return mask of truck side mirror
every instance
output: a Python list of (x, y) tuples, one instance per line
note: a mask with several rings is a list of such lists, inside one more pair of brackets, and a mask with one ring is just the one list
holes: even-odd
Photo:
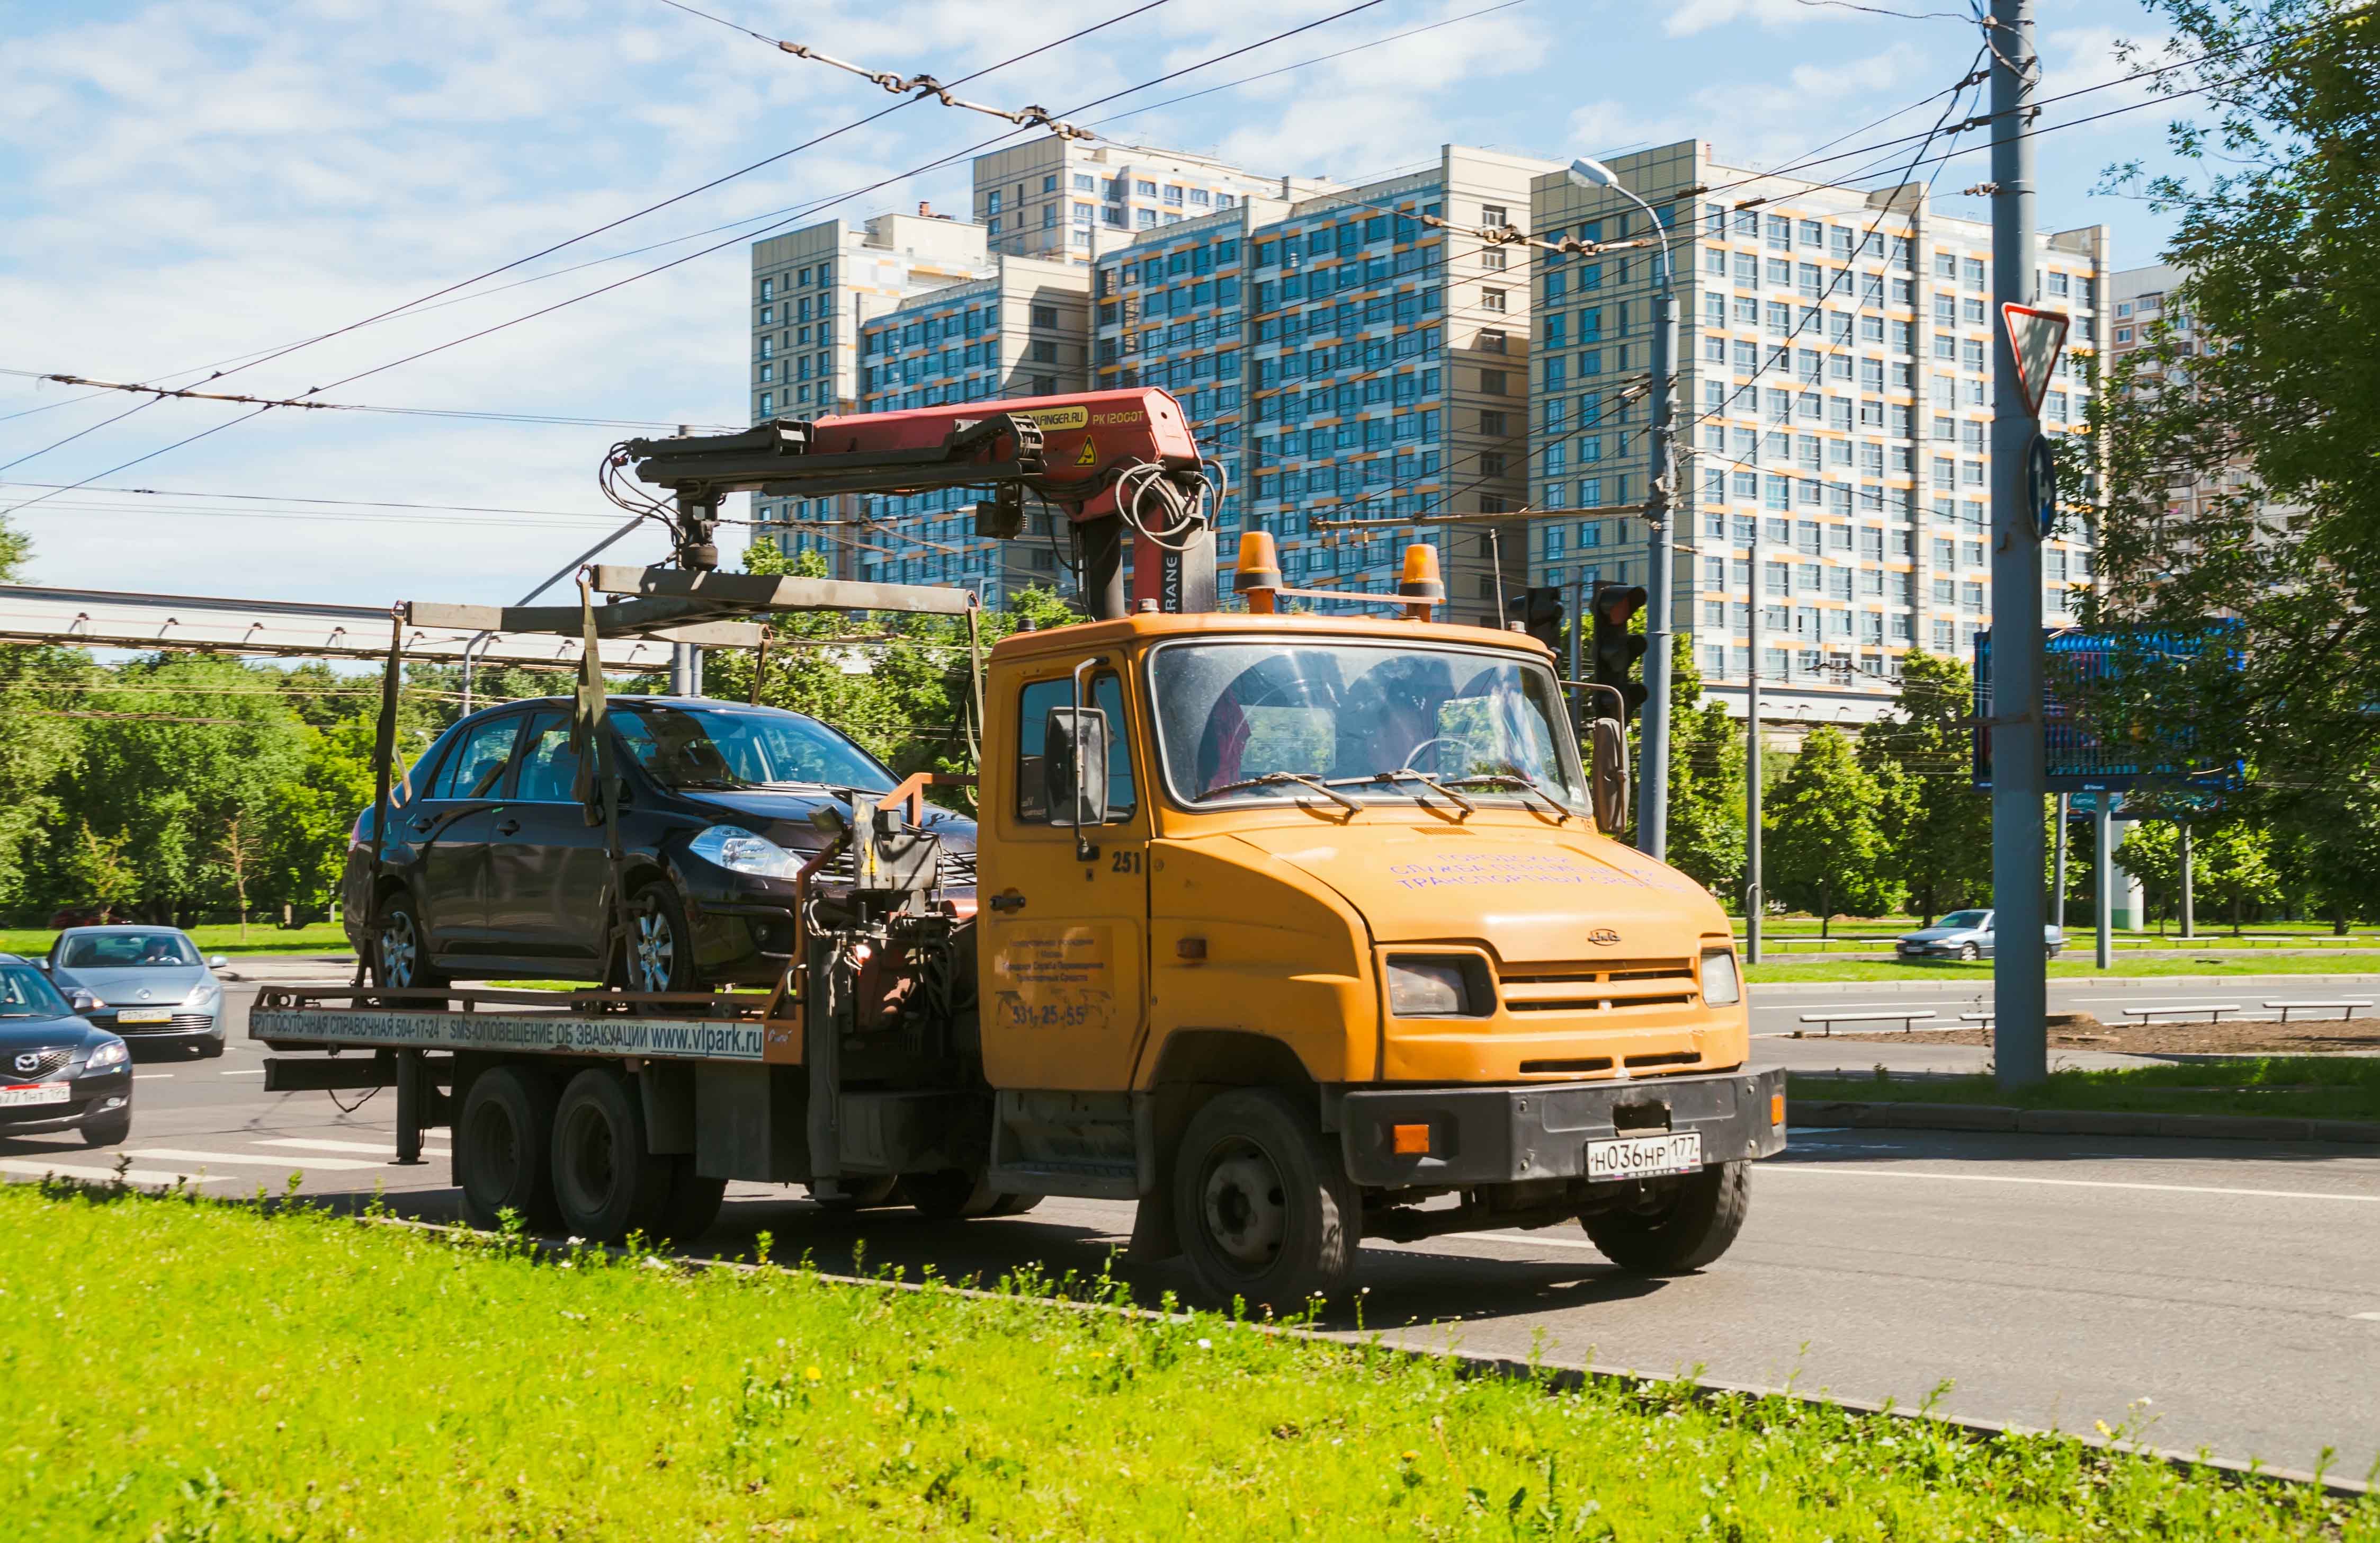
[(1628, 743), (1624, 723), (1615, 718), (1595, 717), (1589, 723), (1590, 796), (1594, 819), (1600, 832), (1614, 836), (1627, 825), (1630, 792)]
[(1104, 711), (1097, 708), (1051, 708), (1045, 721), (1043, 765), (1046, 804), (1051, 824), (1077, 828), (1105, 824), (1108, 815), (1109, 747), (1108, 726)]

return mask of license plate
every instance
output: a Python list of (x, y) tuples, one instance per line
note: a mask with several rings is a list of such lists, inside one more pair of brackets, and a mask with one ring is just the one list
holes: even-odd
[(1702, 1167), (1700, 1132), (1691, 1131), (1653, 1136), (1591, 1141), (1586, 1144), (1586, 1177), (1591, 1181), (1618, 1181), (1654, 1175), (1694, 1172)]
[(170, 1023), (173, 1014), (170, 1009), (128, 1009), (118, 1012), (117, 1022), (124, 1025), (154, 1025)]
[(63, 1103), (69, 1100), (72, 1089), (69, 1084), (55, 1084), (10, 1086), (0, 1088), (0, 1108), (18, 1107)]

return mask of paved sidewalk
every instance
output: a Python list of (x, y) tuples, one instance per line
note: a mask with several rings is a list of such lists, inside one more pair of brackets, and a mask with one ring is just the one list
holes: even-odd
[(226, 982), (269, 985), (322, 984), (346, 984), (354, 978), (356, 955), (333, 954), (308, 955), (233, 955), (231, 963), (214, 972)]

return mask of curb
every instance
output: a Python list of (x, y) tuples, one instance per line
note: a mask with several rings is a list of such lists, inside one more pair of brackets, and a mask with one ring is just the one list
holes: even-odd
[[(2070, 983), (2107, 986), (2138, 981), (2144, 986), (2208, 986), (2240, 990), (2252, 987), (2294, 984), (2373, 984), (2380, 981), (2380, 970), (2360, 974), (2342, 975), (2229, 976), (2129, 976), (2114, 974), (2075, 978), (2053, 977), (2048, 980), (2052, 988)], [(1878, 981), (1850, 980), (1769, 982), (1747, 982), (1747, 991), (1755, 995), (1793, 995), (1853, 990), (1890, 993), (1958, 991), (1963, 985), (1984, 995), (1992, 990), (1989, 977), (1969, 976), (1923, 979)]]
[(2201, 1138), (2380, 1145), (2380, 1122), (2205, 1114), (2021, 1109), (2011, 1106), (1965, 1105), (1892, 1101), (1801, 1100), (1791, 1106), (1797, 1119), (1811, 1124), (1833, 1123), (1857, 1127), (2068, 1135), (2196, 1137)]

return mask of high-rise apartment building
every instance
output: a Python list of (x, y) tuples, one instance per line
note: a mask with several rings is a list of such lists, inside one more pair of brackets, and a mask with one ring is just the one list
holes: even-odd
[[(1989, 224), (1938, 213), (1920, 185), (1870, 191), (1764, 175), (1718, 163), (1704, 142), (1685, 141), (1612, 160), (1619, 179), (1660, 213), (1677, 267), (1682, 334), (1676, 367), (1681, 487), (1673, 500), (1674, 627), (1691, 636), (1707, 690), (1740, 713), (1750, 667), (1751, 607), (1760, 606), (1764, 708), (1791, 717), (1865, 723), (1888, 708), (1903, 655), (1913, 649), (1964, 657), (1987, 617), (1990, 371), (1999, 322), (1991, 306)], [(1570, 589), (1598, 578), (1642, 584), (1648, 553), (1641, 508), (1649, 463), (1645, 399), (1655, 273), (1649, 248), (1589, 256), (1532, 250), (1537, 323), (1536, 391), (1526, 429), (1532, 507), (1564, 512), (1535, 518), (1529, 541), (1532, 579)], [(2070, 433), (2087, 415), (2087, 376), (2072, 351), (2107, 346), (2110, 279), (2107, 229), (2096, 225), (2042, 237), (2035, 255), (2037, 303), (2072, 317), (2068, 351), (2043, 405), (2044, 431)], [(1615, 191), (1584, 189), (1559, 170), (1534, 179), (1531, 234), (1618, 243), (1651, 234), (1642, 213)], [(2084, 531), (2068, 529), (2045, 546), (2045, 621), (2070, 622), (2092, 560)]]
[[(750, 397), (753, 421), (777, 417), (810, 418), (855, 410), (859, 393), (858, 335), (861, 325), (912, 297), (987, 274), (993, 267), (982, 227), (930, 213), (922, 203), (916, 214), (886, 213), (855, 225), (836, 219), (752, 244)], [(831, 572), (849, 577), (856, 570), (847, 532), (836, 528), (853, 513), (851, 499), (766, 500), (754, 497), (755, 541), (774, 541), (789, 553), (818, 549), (828, 558)]]
[[(1549, 163), (1448, 145), (1433, 167), (1293, 202), (1264, 199), (1230, 212), (1149, 231), (1095, 262), (1096, 387), (1155, 384), (1172, 390), (1231, 489), (1217, 509), (1218, 553), (1228, 565), (1242, 529), (1264, 529), (1278, 538), (1287, 579), (1295, 588), (1392, 594), (1404, 545), (1416, 539), (1440, 541), (1453, 620), (1495, 622), (1524, 578), (1524, 522), (1515, 518), (1509, 541), (1485, 527), (1432, 527), (1430, 516), (1519, 511), (1524, 495), (1531, 293), (1525, 268), (1511, 265), (1506, 249), (1424, 222), (1435, 216), (1460, 227), (1500, 226), (1524, 217), (1530, 180)], [(1332, 529), (1345, 520), (1378, 522), (1354, 530)]]
[(1215, 159), (1182, 152), (1067, 139), (1053, 134), (1023, 145), (978, 157), (974, 163), (974, 214), (995, 252), (1087, 263), (1142, 234), (1235, 208), (1251, 198), (1302, 199), (1335, 187), (1328, 179), (1261, 176)]
[[(1002, 397), (1039, 396), (1086, 389), (1089, 345), (1089, 274), (1082, 267), (1061, 261), (998, 255), (988, 276), (914, 297), (860, 327), (859, 412), (899, 410)], [(1027, 538), (1005, 542), (974, 536), (973, 511), (979, 491), (961, 488), (858, 499), (861, 526), (854, 534), (857, 576), (874, 581), (956, 585), (978, 589), (994, 606), (1018, 588), (1058, 585), (1066, 532), (1047, 529), (1045, 511), (1029, 505)]]

